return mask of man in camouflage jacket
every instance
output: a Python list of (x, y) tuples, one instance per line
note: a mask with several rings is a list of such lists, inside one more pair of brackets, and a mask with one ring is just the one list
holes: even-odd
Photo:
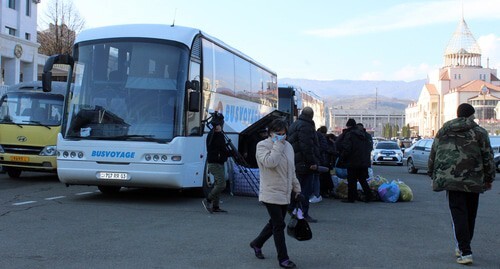
[(457, 257), (457, 262), (461, 264), (472, 264), (472, 253), (470, 245), (473, 236), (479, 198), (479, 194), (491, 188), (492, 183), (496, 175), (493, 154), (487, 131), (474, 122), (474, 109), (471, 105), (464, 103), (459, 106), (457, 112), (457, 118), (446, 122), (436, 135), (433, 143), (428, 163), (428, 172), (433, 181), (432, 186), (434, 191), (441, 191), (446, 190), (453, 222), (455, 237), (458, 242), (455, 250)]

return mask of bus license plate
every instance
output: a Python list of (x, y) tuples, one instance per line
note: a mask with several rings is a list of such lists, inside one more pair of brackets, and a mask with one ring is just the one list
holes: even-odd
[(127, 180), (128, 178), (128, 177), (127, 173), (109, 172), (99, 172), (99, 178), (102, 179), (112, 179), (123, 180)]
[(21, 156), (11, 156), (10, 159), (11, 161), (22, 162), (29, 162), (29, 157)]

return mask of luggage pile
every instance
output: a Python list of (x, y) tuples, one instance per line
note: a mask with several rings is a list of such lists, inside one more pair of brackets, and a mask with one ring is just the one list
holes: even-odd
[(259, 168), (251, 168), (245, 167), (241, 165), (237, 165), (234, 161), (228, 162), (231, 166), (230, 173), (230, 181), (231, 191), (233, 195), (241, 196), (245, 196), (256, 197), (258, 196), (260, 182), (259, 177)]
[[(400, 202), (413, 201), (413, 193), (410, 187), (402, 181), (398, 179), (389, 181), (389, 180), (381, 176), (377, 175), (378, 176), (372, 176), (366, 180), (369, 185), (372, 192), (372, 196), (374, 201), (380, 201), (392, 203), (400, 201)], [(334, 187), (334, 191), (333, 196), (338, 199), (347, 199), (347, 195), (348, 189), (347, 184), (347, 180), (339, 177), (335, 175), (332, 179)], [(362, 189), (358, 181), (357, 185), (358, 195), (358, 199), (362, 200), (365, 196)]]

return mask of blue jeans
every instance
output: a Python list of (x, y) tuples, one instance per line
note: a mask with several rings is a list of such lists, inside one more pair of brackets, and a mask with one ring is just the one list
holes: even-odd
[(313, 174), (314, 177), (313, 182), (313, 192), (314, 196), (319, 197), (320, 195), (320, 174)]

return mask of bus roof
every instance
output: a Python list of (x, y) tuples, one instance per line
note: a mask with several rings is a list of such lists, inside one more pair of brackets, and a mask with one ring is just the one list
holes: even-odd
[(102, 39), (119, 38), (128, 38), (132, 37), (141, 38), (145, 38), (171, 40), (179, 42), (191, 48), (194, 40), (196, 36), (200, 35), (242, 58), (247, 60), (275, 75), (277, 74), (268, 68), (257, 62), (248, 56), (218, 39), (209, 35), (198, 29), (189, 27), (158, 24), (126, 24), (124, 25), (119, 25), (99, 27), (82, 31), (76, 38), (75, 44), (82, 42)]
[[(42, 82), (40, 81), (33, 81), (31, 82), (24, 82), (20, 83), (10, 86), (7, 90), (7, 92), (18, 92), (22, 91), (29, 92), (43, 92), (42, 86)], [(65, 96), (66, 94), (66, 89), (67, 83), (65, 82), (53, 82), (52, 85), (52, 90), (51, 92), (47, 92), (47, 94), (59, 94)]]

